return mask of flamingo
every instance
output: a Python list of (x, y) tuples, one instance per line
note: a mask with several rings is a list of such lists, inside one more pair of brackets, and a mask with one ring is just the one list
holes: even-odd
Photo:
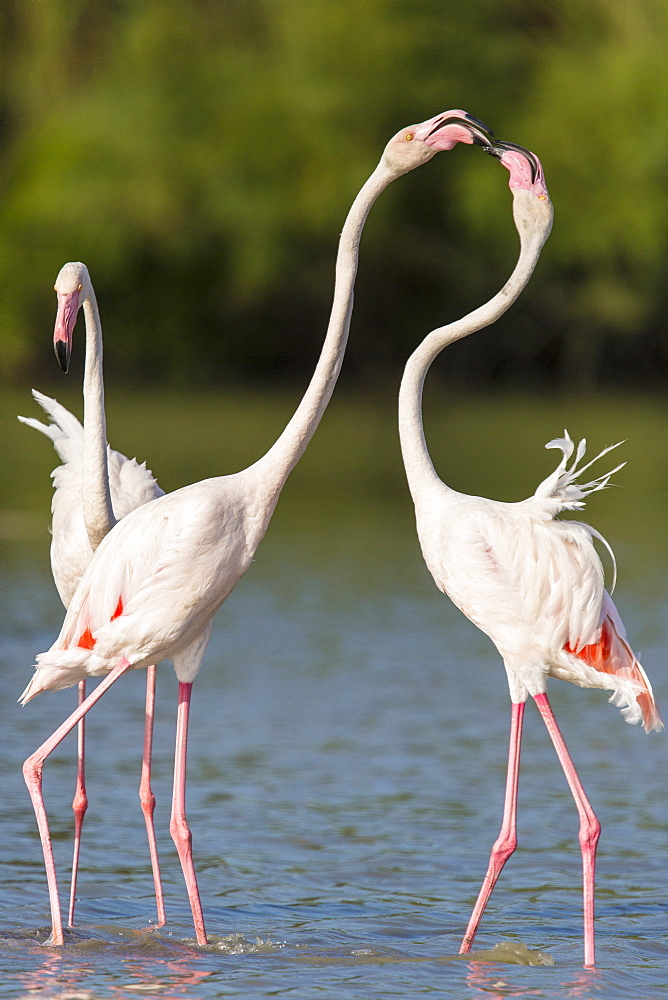
[(72, 599), (59, 636), (49, 651), (38, 656), (35, 672), (20, 701), (24, 704), (40, 692), (68, 687), (91, 675), (106, 675), (95, 690), (24, 764), (24, 774), (36, 813), (45, 860), (53, 926), (51, 943), (63, 944), (56, 874), (41, 786), (42, 769), (46, 757), (101, 696), (124, 672), (171, 658), (179, 684), (173, 793), (170, 831), (181, 862), (198, 945), (206, 945), (207, 938), (192, 853), (192, 839), (185, 812), (186, 754), (191, 693), (210, 635), (213, 616), (246, 571), (266, 531), (283, 486), (314, 433), (332, 393), (341, 366), (350, 323), (361, 232), (372, 204), (390, 182), (432, 158), (438, 150), (449, 150), (459, 142), (490, 145), (482, 124), (463, 111), (451, 111), (400, 131), (388, 142), (378, 165), (358, 193), (343, 227), (337, 257), (334, 296), (328, 329), (316, 368), (301, 402), (280, 436), (262, 458), (241, 472), (198, 482), (156, 499), (125, 516), (101, 542)]
[(540, 162), (535, 155), (514, 144), (500, 142), (488, 150), (509, 170), (515, 221), (521, 243), (519, 259), (510, 279), (496, 296), (463, 319), (431, 331), (407, 361), (399, 396), (399, 425), (402, 454), (415, 509), (417, 531), (424, 560), (437, 585), (469, 619), (492, 639), (504, 660), (512, 705), (509, 755), (502, 827), (491, 853), (488, 869), (459, 952), (469, 952), (490, 894), (505, 863), (517, 846), (516, 819), (521, 734), (525, 702), (531, 694), (545, 723), (574, 798), (580, 820), (579, 839), (583, 858), (584, 965), (594, 966), (594, 860), (601, 826), (588, 800), (555, 719), (546, 692), (548, 675), (585, 687), (609, 689), (628, 723), (642, 722), (646, 731), (662, 729), (650, 682), (628, 644), (622, 622), (604, 583), (603, 568), (592, 541), (602, 536), (586, 524), (556, 519), (561, 511), (583, 508), (586, 495), (604, 488), (617, 468), (586, 483), (577, 480), (596, 461), (581, 465), (586, 441), (580, 441), (571, 467), (566, 466), (575, 449), (568, 433), (546, 444), (563, 452), (558, 468), (539, 485), (533, 496), (513, 504), (462, 494), (445, 485), (436, 474), (426, 446), (421, 415), (422, 388), (429, 367), (444, 347), (493, 323), (515, 301), (529, 279), (551, 229), (553, 212)]
[[(61, 268), (55, 283), (58, 306), (54, 334), (54, 347), (61, 367), (66, 373), (69, 368), (74, 327), (81, 307), (85, 316), (86, 348), (83, 388), (84, 406), (83, 427), (77, 418), (55, 400), (35, 390), (32, 394), (52, 421), (47, 425), (33, 418), (18, 417), (20, 421), (44, 434), (51, 440), (63, 464), (53, 471), (52, 534), (50, 554), (53, 577), (64, 607), (68, 608), (77, 586), (99, 543), (115, 523), (132, 510), (164, 493), (145, 466), (107, 446), (102, 361), (102, 333), (98, 305), (87, 266), (80, 262), (69, 262)], [(165, 924), (164, 904), (153, 818), (155, 799), (151, 786), (151, 764), (155, 691), (155, 665), (147, 668), (147, 685), (143, 764), (140, 786), (140, 800), (146, 824), (156, 897), (159, 927)], [(78, 725), (78, 757), (77, 780), (73, 805), (75, 827), (68, 925), (73, 926), (82, 825), (88, 804), (85, 781), (85, 722), (83, 718)], [(86, 680), (79, 682), (79, 705), (86, 699)]]

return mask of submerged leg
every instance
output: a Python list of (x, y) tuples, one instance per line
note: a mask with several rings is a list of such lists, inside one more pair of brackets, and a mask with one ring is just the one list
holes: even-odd
[(146, 705), (143, 760), (139, 796), (146, 825), (155, 891), (158, 920), (157, 926), (162, 927), (166, 921), (162, 886), (153, 817), (155, 806), (155, 798), (151, 786), (151, 769), (156, 679), (156, 666), (151, 664), (147, 669)]
[(198, 887), (192, 856), (192, 835), (186, 819), (185, 796), (187, 742), (189, 711), (192, 689), (192, 683), (179, 682), (173, 793), (172, 810), (170, 825), (170, 831), (180, 859), (192, 912), (198, 946), (207, 945), (207, 939)]
[[(72, 866), (68, 920), (68, 926), (73, 926), (80, 850), (81, 831), (84, 818), (88, 805), (85, 783), (85, 717), (78, 722), (78, 764), (76, 789), (72, 805), (74, 816), (74, 845)], [(86, 681), (82, 680), (78, 686), (78, 706), (82, 705), (86, 697)]]
[(525, 703), (512, 703), (510, 741), (504, 810), (500, 834), (492, 849), (487, 872), (460, 948), (460, 954), (469, 952), (489, 898), (505, 863), (514, 851), (517, 845), (516, 826), (517, 798), (522, 728)]
[(587, 798), (553, 713), (546, 694), (538, 694), (534, 699), (544, 720), (552, 740), (575, 801), (580, 818), (579, 842), (581, 846), (583, 867), (584, 925), (584, 966), (593, 966), (595, 962), (594, 919), (594, 892), (596, 849), (601, 829), (600, 824)]
[(131, 667), (129, 661), (123, 657), (117, 665), (86, 699), (77, 708), (59, 728), (23, 764), (23, 773), (36, 815), (44, 856), (49, 892), (52, 921), (52, 932), (49, 942), (54, 945), (63, 945), (64, 941), (54, 857), (42, 791), (42, 771), (45, 760), (66, 736), (117, 679)]

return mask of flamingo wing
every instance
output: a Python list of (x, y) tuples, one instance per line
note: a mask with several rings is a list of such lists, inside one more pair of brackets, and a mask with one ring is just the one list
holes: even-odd
[(582, 674), (584, 666), (588, 679), (593, 671), (604, 682), (599, 685), (590, 685), (612, 688), (614, 693), (610, 700), (619, 707), (627, 722), (633, 724), (641, 721), (646, 732), (663, 729), (663, 724), (654, 697), (651, 684), (644, 670), (627, 641), (624, 626), (610, 595), (604, 591), (598, 625), (594, 632), (583, 637), (573, 638), (566, 642), (563, 650), (570, 661), (577, 660), (577, 672)]
[(604, 585), (603, 566), (593, 543), (591, 527), (580, 522), (547, 519), (531, 500), (511, 505), (461, 494), (456, 503), (451, 500), (442, 523), (423, 517), (419, 519), (420, 535), (426, 560), (438, 586), (494, 642), (503, 657), (514, 697), (518, 700), (544, 691), (547, 674), (587, 687), (597, 687), (613, 691), (611, 701), (618, 706), (629, 723), (642, 722), (646, 730), (663, 728), (649, 680), (627, 641), (621, 620)]
[(209, 625), (212, 616), (250, 564), (252, 553), (247, 549), (245, 528), (237, 503), (225, 501), (204, 481), (160, 497), (128, 514), (101, 542), (75, 593), (57, 639), (49, 651), (38, 656), (36, 672), (22, 697), (23, 704), (42, 691), (69, 687), (87, 676), (108, 673), (123, 656), (136, 668), (173, 657), (194, 644)]
[(602, 565), (586, 528), (576, 522), (546, 521), (521, 504), (508, 504), (475, 497), (462, 497), (456, 508), (451, 502), (428, 564), (437, 584), (470, 619), (492, 639), (506, 661), (519, 665), (547, 663), (573, 633), (591, 632), (596, 626), (604, 588)]

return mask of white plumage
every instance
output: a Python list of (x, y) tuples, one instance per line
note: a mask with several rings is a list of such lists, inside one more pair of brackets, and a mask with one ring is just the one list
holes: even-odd
[[(37, 419), (19, 416), (20, 421), (45, 435), (51, 440), (62, 463), (50, 473), (53, 479), (51, 565), (55, 583), (64, 606), (68, 607), (78, 584), (93, 555), (83, 515), (82, 492), (85, 487), (83, 461), (83, 427), (77, 417), (54, 399), (34, 389), (33, 396), (49, 417), (51, 423), (45, 424)], [(121, 520), (131, 511), (164, 493), (144, 463), (140, 463), (107, 446), (107, 463), (112, 507), (115, 520)]]
[[(95, 294), (87, 267), (81, 262), (69, 262), (61, 268), (54, 286), (58, 304), (54, 334), (54, 347), (61, 366), (68, 371), (74, 331), (80, 308), (85, 314), (86, 351), (83, 386), (84, 425), (56, 400), (33, 390), (33, 394), (51, 420), (48, 425), (22, 416), (19, 420), (46, 435), (52, 442), (63, 464), (53, 471), (51, 565), (55, 583), (64, 606), (68, 608), (82, 576), (101, 540), (115, 523), (137, 507), (164, 494), (146, 467), (110, 448), (107, 442), (102, 363), (103, 348), (101, 324)], [(145, 732), (140, 798), (146, 823), (155, 885), (159, 926), (165, 922), (157, 849), (153, 822), (154, 798), (151, 788), (151, 767), (155, 666), (150, 666), (147, 672)], [(77, 782), (73, 801), (74, 821), (74, 845), (68, 923), (73, 925), (82, 827), (88, 804), (85, 782), (85, 725), (83, 720), (79, 723)], [(85, 699), (86, 685), (83, 679), (79, 686), (79, 703)]]
[[(544, 692), (548, 675), (582, 686), (607, 689), (629, 723), (643, 722), (646, 730), (661, 728), (649, 681), (626, 641), (623, 626), (604, 584), (604, 569), (591, 539), (602, 537), (586, 523), (554, 519), (561, 511), (584, 507), (585, 496), (606, 486), (610, 478), (621, 466), (585, 484), (577, 481), (590, 464), (577, 468), (586, 446), (582, 440), (570, 470), (564, 469), (574, 447), (567, 431), (564, 438), (549, 442), (546, 447), (561, 447), (565, 455), (556, 470), (525, 500), (509, 503), (465, 495), (446, 488), (440, 498), (429, 497), (416, 502), (416, 519), (423, 555), (437, 585), (465, 615), (492, 639), (504, 660), (513, 702)], [(604, 666), (603, 644), (609, 650), (609, 663)]]
[(103, 693), (126, 670), (171, 658), (179, 681), (173, 806), (170, 827), (184, 871), (198, 944), (207, 942), (192, 856), (191, 839), (185, 813), (185, 765), (190, 695), (210, 633), (212, 617), (247, 569), (269, 523), (283, 485), (315, 432), (338, 377), (348, 335), (361, 232), (372, 203), (390, 182), (459, 142), (490, 145), (476, 120), (457, 110), (401, 131), (387, 145), (379, 164), (357, 195), (342, 230), (337, 259), (335, 291), (328, 330), (313, 377), (292, 419), (269, 451), (251, 467), (234, 475), (206, 480), (157, 498), (128, 514), (102, 540), (71, 601), (59, 638), (49, 651), (38, 656), (38, 666), (22, 698), (24, 703), (42, 691), (69, 686), (92, 674), (109, 674), (88, 699), (23, 766), (36, 812), (44, 852), (50, 892), (54, 943), (63, 944), (55, 869), (40, 783), (44, 759)]
[[(158, 503), (145, 505), (129, 515), (103, 540), (71, 603), (60, 634), (50, 651), (37, 656), (37, 669), (21, 700), (23, 704), (42, 691), (69, 687), (88, 676), (108, 673), (123, 655), (136, 668), (171, 658), (179, 681), (192, 683), (199, 669), (201, 658), (200, 640), (213, 615), (247, 569), (274, 510), (253, 467), (239, 474), (199, 482), (164, 496)], [(255, 491), (264, 516), (256, 517), (256, 505), (249, 501)]]
[(520, 256), (511, 277), (497, 295), (463, 319), (430, 332), (407, 361), (399, 396), (399, 425), (403, 458), (416, 513), (416, 524), (424, 559), (438, 587), (494, 642), (504, 660), (511, 696), (511, 733), (504, 813), (500, 834), (492, 849), (488, 869), (461, 946), (461, 952), (469, 952), (495, 881), (517, 844), (516, 821), (520, 750), (525, 701), (532, 696), (544, 720), (572, 792), (580, 818), (579, 838), (583, 862), (584, 931), (585, 965), (594, 964), (594, 869), (600, 825), (586, 796), (546, 696), (548, 676), (558, 677), (580, 686), (607, 689), (629, 723), (642, 722), (647, 731), (663, 728), (649, 681), (628, 644), (620, 618), (604, 585), (603, 568), (592, 540), (600, 535), (586, 524), (556, 518), (561, 511), (581, 509), (588, 494), (604, 488), (616, 469), (583, 483), (585, 442), (581, 440), (571, 467), (567, 466), (575, 448), (568, 434), (547, 444), (564, 452), (557, 469), (539, 485), (533, 496), (517, 503), (505, 503), (455, 492), (441, 481), (432, 464), (424, 437), (421, 406), (424, 381), (430, 365), (446, 346), (493, 323), (510, 307), (528, 282), (552, 225), (552, 208), (539, 159), (528, 150), (510, 143), (499, 143), (488, 150), (509, 169), (515, 222), (520, 238)]

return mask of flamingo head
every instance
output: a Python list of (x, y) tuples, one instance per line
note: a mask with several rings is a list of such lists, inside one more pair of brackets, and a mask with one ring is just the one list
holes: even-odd
[(440, 150), (450, 150), (458, 143), (477, 144), (490, 151), (492, 147), (491, 132), (480, 120), (461, 110), (450, 110), (422, 123), (404, 128), (393, 137), (385, 148), (381, 162), (396, 176), (406, 173), (430, 159)]
[(71, 262), (64, 265), (58, 275), (54, 288), (57, 295), (57, 314), (54, 332), (54, 349), (60, 365), (64, 372), (68, 371), (71, 353), (73, 332), (79, 309), (91, 292), (91, 284), (87, 267), (82, 262)]
[(509, 186), (513, 194), (515, 222), (521, 233), (524, 229), (539, 230), (547, 238), (551, 229), (553, 214), (553, 208), (546, 185), (542, 164), (534, 153), (517, 144), (504, 141), (498, 141), (486, 148), (486, 152), (498, 159), (508, 170), (510, 174)]

